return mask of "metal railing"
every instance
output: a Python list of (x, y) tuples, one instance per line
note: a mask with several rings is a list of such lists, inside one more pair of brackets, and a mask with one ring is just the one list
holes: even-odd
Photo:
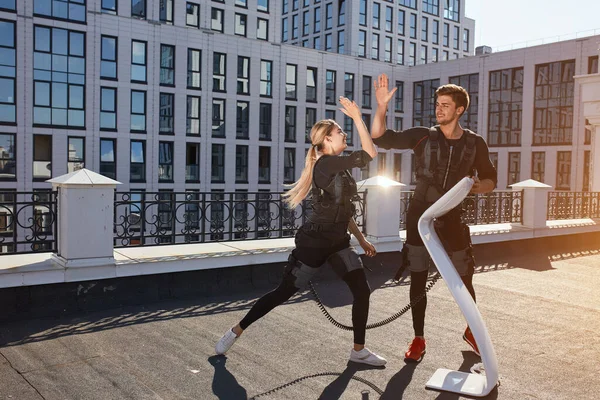
[(600, 192), (578, 192), (556, 191), (550, 191), (548, 194), (548, 201), (547, 220), (577, 219), (586, 218), (600, 218)]
[[(115, 192), (114, 247), (144, 246), (258, 239), (293, 237), (300, 226), (306, 221), (307, 201), (304, 202), (294, 210), (288, 209), (281, 196), (281, 192), (130, 192)], [(365, 221), (366, 191), (359, 193), (355, 203), (357, 211), (356, 216), (357, 225), (364, 231), (366, 225)]]
[[(462, 217), (463, 222), (469, 225), (494, 224), (501, 223), (522, 223), (523, 217), (523, 191), (495, 191), (490, 193), (470, 195), (464, 199), (461, 205), (463, 210)], [(414, 193), (414, 192), (401, 192), (400, 203), (401, 215), (399, 229), (406, 229), (406, 214), (408, 209), (408, 205)]]
[(57, 248), (58, 226), (57, 191), (18, 192), (14, 191), (0, 191), (0, 255), (22, 253), (45, 252), (56, 252)]

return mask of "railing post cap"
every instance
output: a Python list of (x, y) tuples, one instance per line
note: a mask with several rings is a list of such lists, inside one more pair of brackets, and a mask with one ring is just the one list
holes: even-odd
[(76, 185), (82, 185), (115, 186), (122, 183), (109, 178), (92, 171), (85, 168), (45, 181), (57, 186)]
[(510, 185), (508, 185), (514, 189), (536, 188), (543, 189), (552, 189), (552, 186), (548, 185), (532, 179), (528, 179), (524, 181), (523, 181)]

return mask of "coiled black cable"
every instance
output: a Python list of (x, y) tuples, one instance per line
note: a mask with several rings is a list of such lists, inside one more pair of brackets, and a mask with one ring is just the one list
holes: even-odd
[[(414, 301), (409, 302), (407, 305), (398, 312), (387, 318), (381, 321), (367, 325), (365, 329), (371, 329), (380, 327), (390, 323), (397, 319), (407, 312), (416, 304), (424, 298), (429, 290), (434, 286), (436, 282), (440, 279), (441, 275), (437, 273), (426, 287), (423, 293)], [(341, 329), (350, 331), (354, 328), (351, 326), (342, 324), (335, 319), (327, 310), (323, 304), (311, 281), (309, 281), (309, 288), (316, 301), (318, 306), (327, 319), (335, 326)]]
[[(301, 377), (275, 388), (263, 393), (258, 394), (249, 398), (249, 400), (253, 400), (263, 396), (267, 396), (276, 392), (283, 389), (298, 383), (304, 380), (317, 377), (328, 376), (341, 376), (343, 373), (327, 372), (321, 372), (323, 373), (318, 373)], [(368, 386), (378, 393), (379, 397), (383, 394), (383, 390), (382, 390), (373, 383), (365, 379), (360, 377), (352, 376), (351, 379), (358, 381)]]

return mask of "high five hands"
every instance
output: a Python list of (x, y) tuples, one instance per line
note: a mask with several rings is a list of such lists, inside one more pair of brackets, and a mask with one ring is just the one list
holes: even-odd
[(388, 78), (386, 74), (380, 74), (374, 83), (375, 93), (376, 99), (379, 107), (386, 107), (396, 91), (398, 87), (394, 87), (391, 91), (388, 91), (389, 83)]

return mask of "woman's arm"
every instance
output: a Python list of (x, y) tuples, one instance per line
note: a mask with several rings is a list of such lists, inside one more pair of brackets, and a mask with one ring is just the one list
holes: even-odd
[(360, 109), (356, 103), (344, 97), (340, 97), (340, 102), (343, 107), (340, 109), (344, 114), (353, 119), (355, 125), (356, 125), (361, 143), (362, 148), (371, 158), (375, 158), (377, 155), (377, 150), (374, 144), (366, 126), (364, 123)]
[(349, 229), (350, 233), (356, 237), (360, 245), (364, 250), (366, 255), (370, 257), (375, 256), (377, 252), (374, 246), (365, 238), (363, 234), (358, 227), (354, 219), (355, 218), (351, 218), (349, 222), (348, 231)]

